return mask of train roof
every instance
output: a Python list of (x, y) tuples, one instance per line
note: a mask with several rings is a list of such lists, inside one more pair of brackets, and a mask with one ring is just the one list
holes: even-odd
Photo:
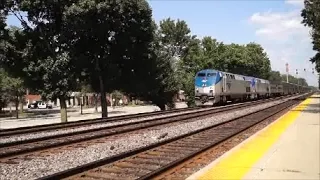
[(197, 74), (200, 73), (213, 72), (220, 72), (218, 70), (212, 69), (205, 69), (198, 71)]
[(248, 76), (237, 74), (232, 73), (228, 72), (221, 71), (214, 69), (205, 69), (198, 71), (197, 74), (199, 73), (212, 72), (220, 72), (224, 74), (228, 74), (233, 75), (237, 78), (235, 79), (243, 79), (247, 81), (251, 81), (253, 79), (257, 79), (262, 81), (263, 82), (270, 82), (267, 80), (263, 79), (250, 76)]

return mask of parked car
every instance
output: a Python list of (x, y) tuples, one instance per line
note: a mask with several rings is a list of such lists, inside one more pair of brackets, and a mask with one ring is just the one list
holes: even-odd
[(36, 101), (34, 102), (29, 104), (28, 107), (30, 109), (52, 109), (52, 105), (44, 102), (42, 101)]

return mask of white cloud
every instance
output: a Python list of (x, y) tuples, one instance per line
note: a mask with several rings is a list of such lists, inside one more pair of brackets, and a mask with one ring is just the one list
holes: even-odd
[[(272, 12), (271, 10), (263, 12), (254, 13), (249, 19), (250, 24), (255, 28), (255, 33), (258, 39), (258, 41), (266, 50), (271, 61), (272, 69), (279, 71), (284, 74), (285, 72), (285, 63), (289, 63), (290, 74), (295, 75), (295, 69), (299, 69), (301, 77), (307, 79), (308, 83), (313, 85), (317, 85), (317, 77), (311, 73), (313, 67), (315, 66), (309, 60), (315, 53), (312, 49), (311, 39), (309, 33), (310, 29), (301, 24), (302, 18), (300, 14), (303, 7), (303, 0), (286, 0), (286, 5), (293, 5), (296, 7), (294, 10), (286, 12)], [(305, 67), (308, 72), (302, 72)]]
[(304, 0), (286, 0), (285, 2), (288, 4), (298, 6), (303, 6), (304, 2)]
[(266, 37), (274, 39), (281, 39), (286, 40), (293, 35), (305, 36), (308, 35), (308, 29), (301, 24), (302, 19), (300, 16), (300, 11), (284, 12), (275, 12), (267, 11), (269, 12), (260, 13), (256, 13), (251, 16), (249, 20), (252, 24), (257, 25), (256, 35), (264, 37)]

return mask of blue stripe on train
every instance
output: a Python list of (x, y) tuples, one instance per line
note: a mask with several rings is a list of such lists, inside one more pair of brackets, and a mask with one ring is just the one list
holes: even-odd
[[(195, 86), (198, 87), (204, 87), (204, 86), (206, 87), (214, 85), (220, 82), (222, 78), (219, 71), (208, 69), (204, 69), (206, 70), (202, 70), (197, 73), (195, 79)], [(217, 75), (209, 77), (207, 77), (208, 73), (214, 73)], [(198, 74), (200, 73), (204, 73), (205, 75), (206, 76), (199, 77)]]

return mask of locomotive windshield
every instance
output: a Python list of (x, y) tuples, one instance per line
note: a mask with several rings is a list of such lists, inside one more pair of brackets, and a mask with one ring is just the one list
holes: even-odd
[(196, 76), (201, 77), (206, 77), (204, 76), (211, 77), (216, 76), (216, 73), (206, 73), (208, 74), (202, 73), (198, 73), (198, 75)]
[(216, 76), (216, 73), (208, 73), (207, 76), (208, 77)]

